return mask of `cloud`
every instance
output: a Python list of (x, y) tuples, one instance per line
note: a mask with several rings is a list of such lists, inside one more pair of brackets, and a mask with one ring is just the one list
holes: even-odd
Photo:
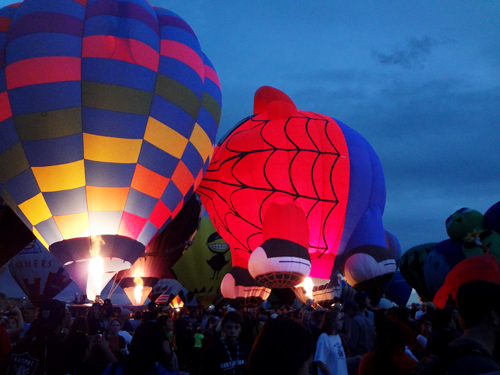
[(404, 68), (410, 69), (413, 68), (424, 68), (424, 63), (431, 52), (432, 48), (439, 44), (448, 43), (446, 42), (441, 42), (426, 35), (420, 39), (414, 38), (408, 39), (405, 46), (403, 47), (398, 46), (393, 49), (392, 53), (386, 54), (373, 49), (372, 50), (372, 55), (375, 60), (384, 65), (398, 65)]

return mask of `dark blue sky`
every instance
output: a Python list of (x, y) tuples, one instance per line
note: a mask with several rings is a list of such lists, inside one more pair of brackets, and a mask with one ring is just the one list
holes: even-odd
[[(483, 213), (500, 198), (500, 1), (375, 1), (249, 1), (153, 0), (152, 5), (165, 7), (177, 13), (190, 24), (219, 75), (223, 94), (223, 106), (219, 137), (252, 112), (254, 92), (262, 85), (273, 86), (285, 92), (295, 103), (298, 109), (322, 113), (344, 122), (365, 137), (379, 155), (385, 172), (387, 195), (384, 226), (399, 238), (403, 251), (420, 243), (446, 240), (445, 220), (452, 213), (465, 205)], [(0, 0), (0, 7), (12, 2)]]

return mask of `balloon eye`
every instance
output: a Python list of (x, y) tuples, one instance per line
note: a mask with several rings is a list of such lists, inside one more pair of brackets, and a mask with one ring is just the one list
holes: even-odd
[(464, 207), (457, 211), (457, 213), (468, 213), (474, 211), (470, 208)]
[(446, 221), (446, 228), (449, 229), (453, 220), (453, 215), (450, 215)]

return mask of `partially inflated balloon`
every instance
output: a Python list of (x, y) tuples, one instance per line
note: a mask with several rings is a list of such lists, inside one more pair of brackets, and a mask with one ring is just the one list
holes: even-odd
[(97, 254), (104, 259), (102, 267), (109, 277), (117, 270), (127, 268), (143, 253), (147, 244), (177, 214), (199, 184), (212, 154), (220, 116), (221, 93), (217, 75), (189, 25), (177, 15), (165, 9), (150, 6), (145, 0), (92, 0), (84, 1), (62, 0), (28, 0), (0, 9), (0, 194), (24, 222), (63, 264), (83, 291), (87, 288), (88, 260)]
[(407, 303), (411, 295), (412, 288), (403, 277), (399, 271), (398, 271), (389, 285), (385, 293), (385, 298), (386, 298), (400, 306), (406, 306)]
[(475, 229), (482, 229), (484, 218), (483, 214), (473, 209), (464, 207), (454, 213), (447, 218), (446, 223), (446, 229), (448, 234), (451, 239), (459, 241), (463, 241), (467, 234), (471, 232)]
[(46, 248), (39, 241), (35, 239), (9, 262), (9, 269), (13, 277), (35, 307), (46, 301), (52, 299), (68, 286), (72, 281), (68, 274), (62, 266)]
[(484, 217), (483, 227), (486, 229), (492, 230), (500, 233), (500, 202), (497, 202), (492, 206), (485, 212)]

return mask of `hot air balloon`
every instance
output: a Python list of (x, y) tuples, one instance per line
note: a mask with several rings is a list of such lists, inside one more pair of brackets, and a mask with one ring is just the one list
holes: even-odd
[(222, 280), (227, 272), (231, 269), (231, 258), (230, 247), (221, 237), (215, 229), (209, 217), (201, 218), (200, 227), (195, 236), (193, 243), (186, 251), (183, 255), (172, 267), (172, 271), (177, 280), (189, 291), (196, 297), (199, 302), (206, 308), (211, 305), (220, 293), (220, 287)]
[(43, 246), (39, 240), (35, 239), (10, 261), (9, 265), (9, 269), (14, 279), (32, 303), (37, 307), (45, 301), (52, 299), (68, 286), (72, 281), (68, 274), (61, 265), (47, 249)]
[(400, 271), (402, 275), (411, 287), (415, 289), (419, 296), (426, 301), (432, 301), (433, 296), (428, 289), (425, 279), (423, 268), (425, 260), (427, 256), (436, 243), (426, 243), (412, 247), (402, 254), (400, 262)]
[(174, 277), (169, 270), (180, 258), (194, 236), (199, 224), (199, 217), (201, 213), (201, 204), (196, 194), (193, 194), (178, 214), (169, 224), (149, 245), (144, 256), (142, 256), (127, 270), (119, 271), (112, 279), (116, 282), (115, 287), (111, 289), (108, 299), (116, 288), (117, 284), (121, 286), (133, 304), (142, 305), (151, 293), (154, 286), (159, 280), (169, 277)]
[[(144, 251), (151, 239), (169, 223), (200, 183), (212, 155), (221, 109), (220, 85), (213, 66), (203, 52), (194, 32), (182, 18), (168, 10), (151, 6), (144, 0), (125, 1), (109, 0), (82, 1), (64, 0), (27, 0), (0, 10), (0, 154), (0, 190), (3, 198), (40, 240), (64, 266), (81, 289), (96, 295), (117, 270), (129, 268)], [(91, 259), (98, 271), (93, 283), (88, 283)]]
[(412, 288), (403, 277), (399, 271), (397, 271), (393, 279), (385, 292), (385, 298), (395, 303), (400, 306), (406, 306), (409, 299), (411, 295)]
[[(385, 204), (385, 183), (380, 161), (368, 142), (352, 129), (329, 117), (319, 114), (297, 110), (291, 99), (280, 91), (270, 87), (262, 87), (255, 93), (254, 114), (241, 122), (217, 145), (213, 159), (197, 191), (217, 230), (231, 247), (233, 266), (246, 270), (253, 251), (263, 244), (263, 217), (277, 195), (287, 195), (296, 201), (306, 215), (310, 233), (308, 250), (311, 264), (310, 277), (328, 280), (341, 270), (357, 283), (352, 286), (369, 289), (391, 277), (396, 270), (395, 259), (390, 259), (382, 223), (382, 215)], [(359, 273), (356, 264), (375, 271), (367, 278)], [(274, 272), (290, 275), (289, 271), (284, 268)], [(291, 256), (293, 261), (302, 262), (304, 258)], [(259, 257), (258, 262), (263, 263), (263, 258)]]
[(447, 239), (433, 246), (432, 248), (425, 258), (422, 268), (424, 275), (424, 280), (431, 297), (433, 298), (435, 294), (443, 284), (450, 271), (460, 262), (465, 259), (465, 257), (462, 251), (462, 243), (451, 239)]
[(453, 299), (456, 299), (456, 293), (460, 285), (467, 282), (477, 280), (483, 280), (496, 283), (500, 283), (500, 267), (493, 256), (489, 254), (483, 254), (470, 257), (460, 262), (451, 270), (442, 286), (435, 295), (433, 301), (436, 307), (444, 308), (449, 294), (451, 294)]

